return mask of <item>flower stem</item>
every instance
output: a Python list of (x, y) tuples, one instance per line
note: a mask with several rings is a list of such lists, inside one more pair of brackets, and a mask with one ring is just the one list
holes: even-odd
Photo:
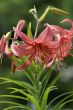
[(35, 28), (34, 40), (37, 36), (37, 35), (39, 27), (40, 22), (39, 22), (37, 18), (36, 30)]

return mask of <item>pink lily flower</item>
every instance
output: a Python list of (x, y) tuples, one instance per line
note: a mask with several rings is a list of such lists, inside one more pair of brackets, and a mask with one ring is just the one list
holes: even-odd
[(5, 51), (6, 41), (4, 37), (4, 34), (0, 40), (0, 52), (1, 62), (2, 64), (2, 59), (4, 51)]
[[(23, 28), (25, 24), (25, 21), (24, 20), (20, 20), (17, 25), (17, 26), (12, 28), (15, 30), (16, 29), (22, 31)], [(18, 37), (17, 33), (15, 31), (14, 35), (14, 39), (17, 39)]]
[(60, 41), (60, 38), (59, 37), (61, 36), (57, 35), (55, 36), (55, 40), (53, 41), (52, 39), (53, 35), (51, 34), (53, 34), (51, 29), (49, 25), (48, 25), (44, 31), (42, 32), (41, 33), (38, 37), (39, 38), (34, 39), (30, 38), (22, 32), (20, 30), (16, 29), (15, 30), (15, 31), (20, 38), (25, 42), (21, 44), (12, 43), (11, 48), (11, 49), (14, 54), (15, 55), (19, 57), (28, 56), (28, 60), (18, 67), (17, 68), (16, 70), (21, 70), (25, 68), (31, 64), (32, 60), (36, 60), (37, 59), (41, 60), (42, 63), (49, 67), (51, 66), (55, 58), (56, 52), (57, 49)]
[(0, 40), (0, 52), (4, 52), (6, 43), (4, 36), (4, 34)]
[(73, 21), (69, 20), (70, 19), (66, 19), (62, 21), (62, 23), (65, 22), (67, 22), (71, 24), (72, 26), (70, 30), (64, 29), (58, 26), (52, 25), (51, 26), (51, 27), (55, 33), (56, 34), (58, 34), (59, 33), (61, 38), (60, 43), (60, 44), (59, 48), (57, 52), (57, 56), (58, 60), (63, 60), (63, 58), (68, 56), (69, 54), (70, 56), (70, 50), (72, 49), (72, 45), (73, 31)]
[(16, 62), (14, 60), (13, 62), (12, 56), (13, 58), (13, 54), (10, 50), (9, 52), (8, 42), (5, 36), (4, 34), (0, 40), (0, 51), (1, 63), (2, 63), (3, 54), (5, 54), (13, 63), (12, 64), (14, 68), (12, 68), (13, 70), (12, 71), (16, 70), (15, 69)]

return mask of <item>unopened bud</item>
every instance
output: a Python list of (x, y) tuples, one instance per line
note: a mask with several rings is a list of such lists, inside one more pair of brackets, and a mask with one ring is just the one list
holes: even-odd
[(68, 15), (69, 13), (65, 11), (51, 6), (50, 8), (50, 12), (51, 12), (57, 15)]
[(9, 32), (4, 36), (7, 41), (11, 36), (11, 32)]
[(57, 15), (68, 15), (69, 13), (63, 10), (50, 6), (48, 6), (42, 15), (39, 19), (39, 22), (42, 22), (46, 17), (49, 12), (51, 12)]

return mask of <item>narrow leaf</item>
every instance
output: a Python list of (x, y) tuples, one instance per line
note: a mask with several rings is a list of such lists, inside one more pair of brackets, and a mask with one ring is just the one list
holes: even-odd
[(60, 78), (60, 74), (58, 74), (58, 75), (49, 85), (49, 87), (54, 86), (56, 83)]
[[(23, 107), (25, 110), (26, 106), (23, 105), (15, 102), (9, 101), (0, 101), (1, 104), (10, 104)], [(26, 109), (29, 110), (31, 109)]]
[(4, 98), (2, 97), (7, 98), (13, 98), (26, 100), (28, 101), (28, 99), (27, 98), (15, 95), (0, 95), (0, 99), (1, 97)]
[[(2, 110), (9, 110), (19, 108), (25, 108), (21, 106), (11, 106), (9, 107), (8, 107)], [(32, 110), (30, 109), (25, 109), (28, 110)]]
[(49, 102), (48, 107), (49, 108), (52, 106), (53, 102), (54, 102), (60, 98), (64, 96), (65, 98), (65, 96), (73, 93), (73, 91), (69, 92), (66, 92), (61, 94), (57, 96)]
[(53, 90), (57, 88), (54, 86), (50, 86), (52, 87), (49, 87), (46, 89), (42, 98), (41, 105), (41, 110), (45, 110), (45, 109), (47, 102), (49, 93)]
[[(7, 84), (9, 82), (16, 84), (17, 85), (24, 88), (24, 89), (28, 90), (29, 93), (34, 94), (34, 90), (33, 86), (32, 86), (28, 83), (26, 82), (13, 80), (6, 78), (4, 78), (0, 77), (0, 79), (5, 80), (6, 80)], [(4, 83), (4, 82), (3, 81), (3, 83)], [(2, 84), (2, 83), (1, 82), (1, 84)], [(8, 82), (7, 82), (7, 81), (8, 81)]]
[(64, 102), (56, 109), (54, 110), (62, 110), (63, 106), (64, 106), (69, 103), (72, 102), (73, 102), (73, 99), (69, 100), (68, 100)]
[(31, 21), (28, 26), (27, 33), (27, 34), (29, 37), (33, 37), (31, 29)]
[(41, 110), (39, 105), (35, 98), (29, 94), (27, 96), (29, 100), (33, 103), (36, 109), (37, 110)]
[(60, 103), (66, 102), (66, 100), (72, 96), (73, 96), (73, 94), (71, 94), (67, 96), (61, 100), (55, 105), (53, 109), (56, 110), (58, 110), (58, 107), (62, 104)]

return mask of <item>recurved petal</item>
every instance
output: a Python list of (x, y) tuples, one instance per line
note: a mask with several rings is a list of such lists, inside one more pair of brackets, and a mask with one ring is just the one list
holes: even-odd
[[(65, 19), (60, 23), (66, 22), (70, 23), (72, 27), (71, 26), (70, 32), (69, 30), (66, 30), (65, 30), (67, 34), (69, 34), (67, 36), (68, 38), (72, 38), (73, 36), (73, 21), (69, 19)], [(69, 31), (68, 33), (67, 31), (68, 31)]]
[(65, 20), (61, 21), (61, 23), (66, 22), (70, 23), (72, 26), (73, 28), (73, 21), (69, 19), (63, 19)]
[(19, 21), (16, 28), (19, 30), (22, 30), (25, 24), (25, 21), (23, 20), (19, 20)]
[(36, 40), (38, 44), (39, 43), (48, 43), (52, 38), (52, 31), (49, 25), (48, 25), (44, 31), (42, 32), (41, 33)]
[[(16, 27), (13, 27), (14, 30), (17, 29), (21, 31), (22, 31), (23, 28), (25, 24), (25, 21), (23, 20), (19, 20), (19, 21)], [(18, 37), (17, 33), (15, 31), (14, 35), (14, 39), (17, 39)]]
[(27, 35), (20, 31), (16, 29), (15, 30), (15, 31), (18, 35), (26, 44), (31, 45), (34, 43), (34, 40), (28, 37)]
[(52, 31), (56, 33), (59, 33), (64, 31), (65, 30), (61, 27), (56, 25), (51, 25)]

